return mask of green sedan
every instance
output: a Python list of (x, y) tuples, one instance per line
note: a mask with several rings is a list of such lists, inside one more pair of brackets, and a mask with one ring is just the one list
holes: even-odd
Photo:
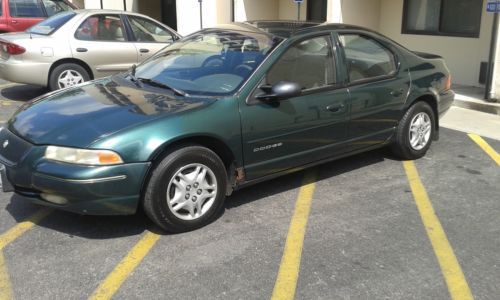
[(403, 159), (417, 159), (424, 155), (439, 132), (439, 118), (451, 105), (454, 99), (449, 72), (442, 58), (436, 55), (413, 52), (375, 32), (357, 26), (278, 21), (238, 23), (198, 31), (169, 46), (128, 72), (71, 87), (42, 96), (23, 106), (0, 131), (0, 170), (3, 189), (29, 201), (78, 213), (100, 215), (134, 214), (140, 204), (149, 217), (164, 230), (178, 232), (192, 230), (208, 224), (224, 211), (224, 198), (239, 188), (345, 156), (387, 146)]

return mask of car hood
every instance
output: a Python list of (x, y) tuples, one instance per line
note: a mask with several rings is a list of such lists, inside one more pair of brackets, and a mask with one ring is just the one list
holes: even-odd
[(49, 144), (76, 147), (86, 147), (93, 142), (129, 127), (195, 109), (199, 109), (213, 103), (215, 99), (207, 98), (176, 97), (167, 90), (160, 90), (156, 88), (147, 88), (141, 89), (132, 84), (128, 80), (116, 78), (105, 78), (105, 79), (45, 95), (22, 106), (10, 120), (8, 126), (11, 131), (34, 144), (43, 145)]

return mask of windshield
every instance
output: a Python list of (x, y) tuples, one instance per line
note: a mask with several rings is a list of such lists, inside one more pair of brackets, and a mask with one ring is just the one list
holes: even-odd
[(169, 46), (136, 68), (136, 77), (150, 79), (189, 94), (215, 96), (232, 94), (243, 84), (268, 54), (281, 40), (272, 38), (264, 34), (242, 31), (206, 30), (191, 35)]
[(33, 26), (26, 31), (34, 34), (46, 35), (50, 35), (62, 26), (72, 18), (76, 15), (76, 13), (67, 11), (69, 12), (62, 12), (55, 15)]

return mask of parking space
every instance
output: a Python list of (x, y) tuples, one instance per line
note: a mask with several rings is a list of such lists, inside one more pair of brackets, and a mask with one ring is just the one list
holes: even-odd
[[(81, 216), (59, 211), (51, 211), (45, 216), (40, 207), (24, 202), (11, 194), (0, 193), (0, 242), (5, 262), (4, 269), (0, 268), (0, 296), (11, 295), (18, 299), (80, 299), (92, 296), (96, 298), (191, 299), (206, 298), (229, 299), (264, 299), (272, 297), (278, 276), (283, 275), (284, 288), (292, 291), (297, 299), (369, 299), (392, 298), (419, 299), (449, 299), (451, 289), (460, 288), (460, 281), (447, 282), (446, 277), (458, 278), (462, 273), (465, 285), (476, 299), (496, 299), (500, 293), (498, 282), (500, 275), (500, 220), (497, 215), (500, 210), (500, 173), (498, 163), (465, 133), (442, 128), (440, 140), (433, 145), (425, 157), (414, 163), (435, 215), (423, 216), (403, 164), (384, 149), (357, 155), (250, 187), (235, 193), (227, 199), (225, 214), (213, 224), (192, 232), (174, 235), (165, 235), (158, 231), (140, 211), (136, 216), (120, 217)], [(43, 91), (29, 86), (0, 83), (0, 123), (4, 122), (27, 98)], [(446, 247), (446, 241), (452, 252), (445, 257), (455, 256), (457, 265), (439, 261), (440, 247)], [(437, 227), (436, 219), (446, 236), (437, 236), (440, 245), (431, 242)], [(500, 140), (484, 139), (495, 152), (500, 152)], [(433, 223), (423, 223), (426, 217), (435, 218)], [(310, 194), (303, 184), (309, 184)]]

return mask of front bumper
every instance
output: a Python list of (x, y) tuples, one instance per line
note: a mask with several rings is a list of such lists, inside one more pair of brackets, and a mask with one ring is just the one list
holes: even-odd
[(0, 164), (5, 165), (5, 169), (1, 172), (4, 191), (12, 191), (17, 195), (31, 202), (82, 214), (101, 215), (121, 215), (134, 214), (140, 201), (141, 192), (145, 177), (150, 166), (150, 162), (129, 163), (110, 166), (84, 166), (50, 161), (43, 158), (46, 146), (34, 146), (4, 130), (2, 141), (6, 136), (10, 143), (6, 148), (0, 149)]

